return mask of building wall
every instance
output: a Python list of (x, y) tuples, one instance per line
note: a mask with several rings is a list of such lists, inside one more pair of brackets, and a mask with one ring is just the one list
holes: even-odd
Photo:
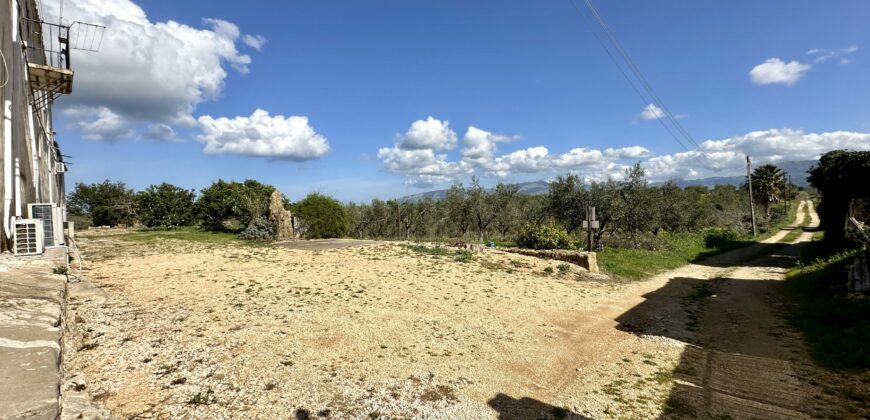
[[(43, 93), (31, 91), (28, 79), (27, 59), (40, 64), (45, 63), (44, 58), (32, 54), (25, 58), (24, 45), (41, 45), (41, 26), (34, 22), (40, 20), (35, 0), (0, 0), (0, 50), (2, 54), (0, 66), (0, 97), (2, 101), (3, 114), (0, 120), (0, 157), (0, 197), (3, 201), (0, 211), (0, 251), (10, 251), (12, 246), (11, 225), (17, 214), (27, 218), (27, 203), (52, 202), (65, 208), (64, 183), (64, 173), (55, 173), (55, 163), (62, 161), (62, 157), (54, 137), (50, 104), (40, 109), (33, 108), (33, 99)], [(19, 162), (18, 181), (15, 175), (15, 160)]]

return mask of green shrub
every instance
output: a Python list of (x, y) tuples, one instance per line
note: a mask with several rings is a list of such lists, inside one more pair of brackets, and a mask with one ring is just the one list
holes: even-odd
[(566, 231), (562, 228), (558, 226), (551, 220), (543, 224), (527, 224), (521, 228), (516, 239), (517, 245), (523, 248), (534, 249), (568, 249), (572, 248), (571, 241)]
[(77, 214), (73, 214), (71, 211), (68, 215), (67, 220), (74, 223), (74, 229), (78, 231), (81, 230), (86, 230), (94, 225), (90, 217), (85, 215)]
[(173, 228), (192, 225), (194, 221), (194, 202), (195, 194), (194, 190), (188, 190), (166, 183), (158, 185), (152, 185), (145, 190), (138, 193), (135, 197), (136, 211), (140, 222), (147, 227)]
[(333, 198), (319, 193), (311, 193), (302, 200), (293, 206), (293, 212), (301, 221), (302, 228), (304, 237), (309, 239), (326, 238), (336, 238), (345, 236), (349, 227), (349, 223), (348, 216), (345, 209), (340, 202)]
[[(196, 205), (196, 215), (203, 228), (216, 231), (237, 231), (250, 225), (252, 221), (261, 215), (265, 214), (268, 204), (269, 197), (276, 188), (251, 180), (246, 180), (242, 183), (219, 180), (201, 191), (201, 195)], [(227, 223), (232, 220), (238, 221), (238, 224)]]
[(239, 239), (244, 240), (270, 240), (275, 238), (277, 228), (272, 221), (265, 217), (261, 216), (253, 221), (250, 225), (239, 234)]
[(731, 228), (710, 228), (703, 231), (704, 239), (704, 243), (707, 248), (716, 248), (724, 246), (737, 241), (743, 236), (737, 231)]
[[(128, 189), (123, 182), (112, 182), (108, 180), (101, 183), (88, 184), (76, 183), (73, 191), (69, 196), (67, 201), (70, 214), (87, 218), (96, 226), (116, 226), (120, 224), (131, 225), (135, 219), (134, 193), (132, 189)], [(83, 223), (80, 227), (85, 227)]]

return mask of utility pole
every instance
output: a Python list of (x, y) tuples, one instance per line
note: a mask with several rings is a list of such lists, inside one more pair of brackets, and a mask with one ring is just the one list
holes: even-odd
[(789, 194), (790, 184), (789, 186), (790, 180), (790, 176), (785, 173), (783, 173), (784, 189), (784, 197), (786, 214), (788, 214), (789, 208), (790, 195)]
[(751, 174), (751, 161), (749, 156), (747, 154), (746, 158), (747, 166), (747, 174), (749, 193), (749, 202), (750, 206), (751, 218), (753, 237), (757, 236), (757, 232), (755, 216), (753, 196), (753, 192)]

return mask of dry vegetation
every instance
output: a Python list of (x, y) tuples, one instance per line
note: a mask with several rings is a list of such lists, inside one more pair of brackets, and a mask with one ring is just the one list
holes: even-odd
[(643, 291), (659, 288), (666, 279), (642, 283), (615, 282), (549, 261), (491, 251), (472, 255), (405, 243), (323, 251), (308, 251), (245, 245), (224, 239), (215, 242), (166, 239), (158, 236), (103, 235), (80, 239), (88, 262), (85, 275), (105, 292), (104, 296), (83, 296), (72, 299), (76, 328), (81, 333), (71, 351), (69, 368), (82, 369), (89, 379), (93, 396), (120, 417), (227, 417), (278, 418), (316, 416), (335, 418), (361, 417), (492, 418), (500, 415), (539, 418), (575, 416), (653, 416), (663, 411), (682, 348), (675, 340), (642, 338), (613, 328), (623, 309), (641, 303)]

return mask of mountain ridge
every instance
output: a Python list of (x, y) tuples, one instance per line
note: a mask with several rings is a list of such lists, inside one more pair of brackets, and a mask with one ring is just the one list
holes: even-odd
[[(791, 175), (793, 184), (799, 187), (808, 187), (807, 172), (818, 160), (807, 160), (805, 161), (791, 161), (781, 162), (775, 165), (782, 169), (786, 174)], [(731, 176), (729, 177), (710, 177), (691, 180), (674, 180), (679, 187), (684, 188), (690, 186), (701, 186), (712, 187), (716, 185), (742, 185), (746, 178), (745, 176)], [(519, 187), (521, 194), (529, 195), (547, 194), (549, 182), (542, 180), (535, 181), (516, 183)], [(418, 202), (428, 197), (438, 200), (445, 199), (448, 189), (439, 189), (400, 197), (398, 200), (405, 202)], [(650, 185), (661, 185), (666, 182), (655, 182)]]

